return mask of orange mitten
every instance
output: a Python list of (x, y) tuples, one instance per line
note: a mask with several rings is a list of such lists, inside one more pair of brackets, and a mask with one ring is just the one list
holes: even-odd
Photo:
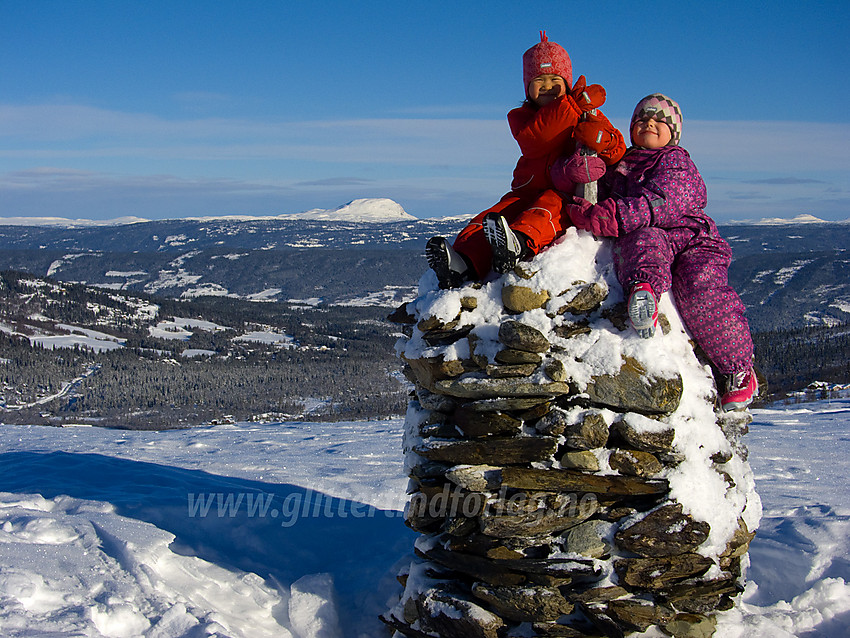
[(584, 117), (586, 118), (575, 126), (574, 136), (577, 141), (596, 152), (600, 153), (610, 148), (614, 140), (614, 137), (610, 130), (611, 126), (606, 117), (591, 113), (586, 113)]
[(581, 75), (575, 82), (570, 94), (580, 109), (584, 112), (590, 111), (599, 107), (605, 102), (606, 96), (605, 89), (599, 84), (587, 85), (585, 76)]

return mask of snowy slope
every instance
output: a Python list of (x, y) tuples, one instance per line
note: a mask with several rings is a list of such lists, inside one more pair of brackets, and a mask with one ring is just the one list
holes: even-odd
[[(219, 426), (182, 431), (138, 432), (88, 428), (1, 427), (0, 441), (0, 636), (203, 637), (383, 638), (387, 636), (376, 617), (398, 591), (394, 567), (410, 552), (414, 537), (401, 520), (406, 482), (402, 467), (400, 418), (375, 422)], [(850, 399), (783, 408), (756, 410), (747, 443), (764, 509), (761, 528), (751, 547), (750, 583), (741, 606), (721, 617), (717, 638), (843, 637), (850, 634), (850, 499), (845, 482), (850, 466)]]

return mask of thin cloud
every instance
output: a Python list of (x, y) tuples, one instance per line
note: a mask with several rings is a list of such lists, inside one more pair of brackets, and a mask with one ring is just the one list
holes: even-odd
[(373, 184), (375, 180), (352, 177), (337, 177), (318, 180), (297, 182), (293, 185), (297, 187), (303, 186), (314, 187), (329, 187), (352, 186), (361, 186)]
[(223, 178), (187, 178), (166, 174), (132, 176), (107, 174), (90, 171), (71, 170), (62, 168), (40, 167), (33, 169), (0, 174), (0, 192), (27, 189), (47, 193), (69, 194), (75, 192), (100, 192), (109, 193), (132, 192), (160, 192), (199, 191), (219, 193), (274, 192), (282, 193), (290, 191), (290, 186), (264, 182), (255, 182)]
[(483, 118), (504, 120), (505, 114), (504, 105), (488, 104), (445, 104), (443, 105), (426, 105), (396, 109), (392, 112), (401, 116), (430, 117), (457, 117), (466, 119)]
[(818, 184), (827, 184), (823, 180), (811, 179), (806, 179), (791, 177), (778, 177), (776, 178), (772, 178), (748, 180), (743, 180), (742, 183), (751, 184), (782, 185)]
[[(380, 166), (449, 164), (453, 166), (513, 165), (519, 151), (503, 120), (403, 118), (297, 121), (251, 120), (236, 118), (202, 118), (168, 119), (146, 114), (116, 112), (86, 106), (64, 105), (0, 106), (0, 137), (3, 141), (0, 158), (51, 163), (51, 158), (64, 159), (128, 158), (140, 161), (184, 160), (188, 162), (281, 160), (365, 164)], [(325, 178), (318, 172), (316, 179)]]
[(189, 106), (203, 106), (229, 104), (235, 101), (233, 96), (221, 93), (204, 91), (185, 91), (174, 94), (174, 99), (179, 103)]
[(732, 192), (728, 192), (724, 194), (727, 198), (735, 200), (767, 200), (771, 198), (769, 196), (763, 193), (754, 193)]

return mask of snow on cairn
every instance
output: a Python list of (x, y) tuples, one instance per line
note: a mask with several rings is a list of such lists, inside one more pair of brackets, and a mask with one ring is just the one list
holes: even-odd
[(418, 298), (398, 310), (393, 319), (411, 327), (396, 347), (414, 387), (405, 422), (405, 460), (411, 483), (405, 522), (419, 534), (409, 568), (398, 576), (405, 586), (399, 601), (381, 618), (401, 636), (479, 637), (528, 636), (622, 636), (656, 627), (675, 637), (714, 635), (718, 613), (732, 608), (744, 585), (748, 548), (762, 513), (741, 436), (748, 431), (749, 412), (721, 413), (711, 368), (697, 356), (669, 295), (662, 296), (660, 328), (652, 339), (640, 339), (629, 324), (621, 288), (614, 274), (609, 242), (571, 228), (558, 243), (512, 272), (488, 282), (441, 291), (431, 270), (421, 278)]

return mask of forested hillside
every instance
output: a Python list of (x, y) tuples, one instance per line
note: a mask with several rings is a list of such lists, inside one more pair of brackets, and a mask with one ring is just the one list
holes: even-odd
[(793, 330), (762, 332), (754, 335), (758, 367), (767, 378), (771, 395), (777, 398), (788, 392), (799, 390), (816, 381), (838, 384), (850, 384), (850, 325), (807, 327)]
[(400, 366), (394, 355), (395, 328), (384, 320), (385, 308), (335, 306), (324, 308), (282, 303), (264, 304), (225, 298), (204, 298), (182, 301), (123, 294), (42, 280), (18, 273), (0, 272), (0, 376), (2, 387), (0, 420), (9, 423), (53, 423), (82, 422), (134, 428), (169, 428), (220, 420), (359, 419), (400, 413), (407, 393), (397, 378)]

